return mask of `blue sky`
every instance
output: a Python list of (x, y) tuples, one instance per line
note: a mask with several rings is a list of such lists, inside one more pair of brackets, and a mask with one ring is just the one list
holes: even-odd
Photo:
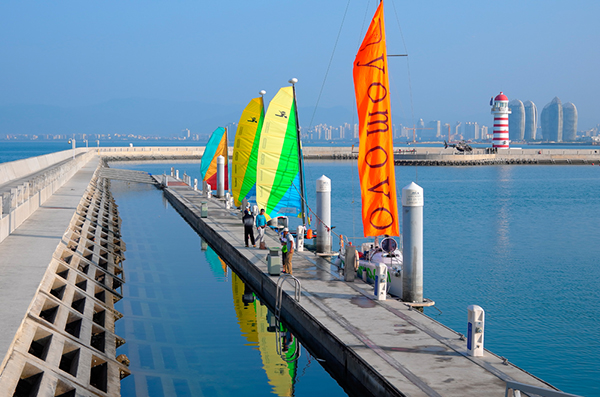
[[(358, 46), (376, 7), (377, 1), (229, 1), (225, 2), (175, 1), (25, 1), (3, 0), (0, 4), (0, 104), (39, 104), (65, 106), (93, 105), (113, 99), (142, 98), (244, 105), (262, 89), (267, 90), (268, 101), (290, 77), (298, 77), (298, 98), (300, 106), (314, 106), (322, 89), (319, 105), (323, 107), (342, 106), (348, 108), (348, 122), (355, 121), (352, 64)], [(489, 98), (502, 90), (510, 99), (533, 100), (540, 110), (557, 95), (563, 103), (573, 102), (579, 110), (579, 129), (588, 129), (600, 123), (597, 68), (600, 63), (600, 1), (517, 1), (485, 2), (463, 1), (387, 1), (385, 5), (389, 55), (408, 52), (410, 58), (390, 58), (391, 94), (395, 113), (407, 119), (441, 120), (445, 122), (474, 121), (490, 125)], [(325, 85), (324, 80), (332, 54), (333, 58)]]

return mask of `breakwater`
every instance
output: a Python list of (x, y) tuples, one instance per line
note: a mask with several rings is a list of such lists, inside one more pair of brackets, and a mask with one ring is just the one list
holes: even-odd
[[(122, 298), (121, 291), (124, 280), (122, 264), (126, 245), (120, 239), (120, 221), (118, 211), (110, 192), (110, 180), (98, 177), (97, 161), (92, 161), (94, 167), (77, 174), (40, 209), (44, 213), (24, 223), (18, 230), (21, 234), (11, 235), (2, 249), (1, 269), (7, 269), (4, 259), (19, 269), (12, 269), (12, 275), (3, 274), (3, 281), (10, 281), (10, 286), (4, 284), (0, 293), (4, 305), (0, 309), (3, 320), (3, 348), (6, 354), (0, 368), (0, 396), (78, 396), (83, 395), (120, 396), (120, 379), (129, 375), (127, 356), (116, 356), (116, 348), (126, 342), (114, 333), (114, 323), (123, 316), (114, 309), (114, 303)], [(69, 217), (68, 227), (59, 238), (49, 234), (55, 223), (59, 228), (65, 216)], [(35, 244), (41, 237), (49, 237), (48, 241)], [(56, 248), (51, 256), (48, 251), (51, 246)], [(23, 303), (28, 304), (26, 311), (21, 308)], [(87, 185), (83, 193), (77, 189)], [(39, 272), (43, 272), (40, 283)]]
[[(395, 147), (394, 152), (394, 163), (399, 166), (466, 166), (489, 165), (571, 165), (600, 164), (600, 149), (507, 149), (492, 153), (487, 149), (477, 148), (469, 152), (460, 152), (456, 149), (451, 147), (447, 148), (425, 147), (401, 148)], [(108, 147), (96, 149), (99, 155), (109, 161), (131, 161), (148, 160), (152, 161), (167, 160), (197, 160), (201, 158), (205, 147)], [(303, 154), (305, 160), (356, 160), (358, 156), (358, 147), (332, 147), (303, 147)], [(232, 156), (233, 148), (229, 148), (229, 155)]]
[(395, 164), (401, 166), (466, 166), (489, 165), (571, 165), (600, 164), (600, 149), (503, 149), (491, 154), (488, 149), (474, 149), (470, 152), (460, 152), (454, 148), (430, 148), (416, 147), (409, 149), (396, 149), (394, 156)]

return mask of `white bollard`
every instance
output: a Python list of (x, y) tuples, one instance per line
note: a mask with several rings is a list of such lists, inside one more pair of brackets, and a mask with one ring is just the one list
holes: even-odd
[(174, 177), (175, 173), (174, 175), (174, 167), (171, 167), (171, 177)]
[(419, 303), (423, 302), (423, 208), (424, 202), (423, 189), (413, 182), (402, 189), (402, 216), (403, 258), (402, 285), (402, 300), (406, 302), (414, 302)]
[(224, 197), (225, 187), (225, 160), (223, 156), (218, 156), (217, 159), (217, 192), (216, 196), (219, 198), (223, 198)]
[(258, 209), (258, 205), (252, 205), (251, 210), (252, 213), (255, 217), (259, 214)]
[(179, 179), (179, 170), (175, 170), (175, 178), (178, 179)]
[(297, 228), (297, 246), (296, 250), (300, 252), (304, 252), (304, 239), (305, 227), (301, 225), (300, 224)]
[(467, 344), (469, 355), (479, 357), (484, 355), (484, 335), (485, 313), (481, 307), (477, 305), (470, 305), (468, 308), (468, 321)]
[(329, 228), (331, 227), (331, 180), (324, 175), (316, 181), (317, 202), (316, 206), (317, 210), (317, 230), (316, 247), (317, 253), (327, 253), (331, 252), (332, 243), (331, 242), (331, 232)]
[(226, 209), (231, 209), (231, 194), (229, 192), (225, 192), (225, 203)]
[(206, 197), (208, 198), (212, 198), (212, 189), (211, 185), (207, 183), (206, 186)]
[(382, 263), (375, 264), (375, 273), (374, 294), (376, 300), (386, 300), (387, 290), (387, 280), (388, 270), (387, 265)]
[(194, 178), (194, 185), (193, 187), (196, 192), (198, 189), (198, 182), (197, 178)]

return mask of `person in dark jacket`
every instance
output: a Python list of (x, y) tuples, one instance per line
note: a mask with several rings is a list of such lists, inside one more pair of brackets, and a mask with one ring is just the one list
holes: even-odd
[(244, 225), (244, 234), (245, 246), (248, 247), (248, 238), (250, 237), (251, 242), (254, 248), (255, 246), (256, 248), (253, 230), (254, 224), (254, 217), (251, 213), (250, 210), (246, 209), (243, 216), (242, 220)]

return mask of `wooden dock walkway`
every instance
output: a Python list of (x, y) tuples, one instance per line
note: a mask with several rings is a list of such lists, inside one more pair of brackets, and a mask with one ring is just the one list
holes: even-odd
[[(398, 396), (499, 396), (505, 395), (507, 382), (517, 382), (553, 390), (552, 386), (486, 350), (483, 357), (468, 356), (465, 337), (391, 297), (385, 301), (372, 300), (373, 287), (360, 281), (344, 282), (335, 265), (311, 252), (295, 252), (293, 260), (293, 274), (301, 283), (299, 303), (294, 298), (294, 289), (291, 284), (284, 283), (284, 294), (281, 310), (281, 318), (306, 345), (310, 351), (345, 388), (351, 395)], [(266, 257), (268, 251), (244, 247), (241, 213), (236, 209), (226, 209), (223, 201), (215, 198), (208, 199), (188, 186), (165, 187), (164, 193), (170, 202), (187, 221), (273, 310), (276, 302), (278, 276), (268, 276)], [(267, 246), (280, 246), (277, 234), (269, 229), (267, 236)], [(208, 203), (208, 217), (201, 218), (201, 202)]]

